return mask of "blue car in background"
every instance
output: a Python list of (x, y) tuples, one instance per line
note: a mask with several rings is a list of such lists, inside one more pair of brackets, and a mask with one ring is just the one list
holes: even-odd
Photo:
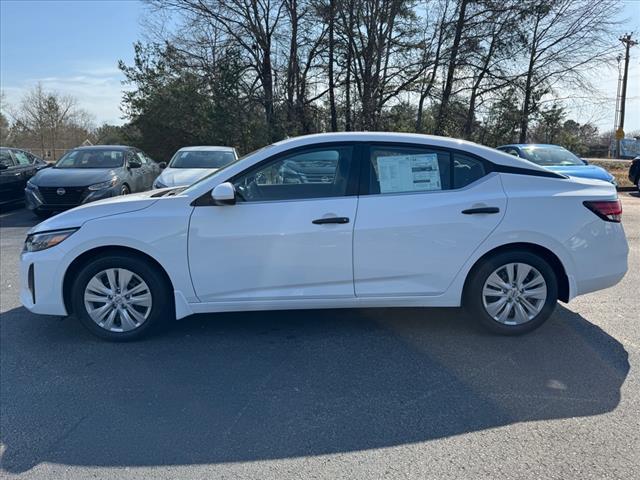
[(616, 185), (615, 177), (606, 170), (598, 166), (590, 165), (584, 160), (562, 147), (556, 145), (542, 144), (511, 144), (498, 147), (498, 150), (523, 158), (558, 173), (570, 176), (594, 179), (603, 180)]

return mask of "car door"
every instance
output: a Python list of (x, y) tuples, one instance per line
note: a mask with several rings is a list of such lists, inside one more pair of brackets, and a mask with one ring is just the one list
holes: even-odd
[(140, 151), (139, 154), (145, 159), (148, 169), (148, 175), (146, 181), (146, 189), (152, 189), (153, 183), (158, 176), (161, 172), (161, 169), (158, 163), (156, 162), (144, 152)]
[(460, 152), (417, 146), (403, 146), (379, 144), (371, 146), (364, 162), (363, 183), (354, 233), (354, 281), (356, 297), (378, 296), (437, 295), (444, 293), (468, 258), (498, 225), (505, 212), (506, 198), (497, 174), (490, 174), (489, 164), (479, 159)]
[(140, 170), (141, 170), (142, 181), (141, 182), (141, 190), (144, 191), (149, 190), (151, 187), (153, 172), (152, 166), (149, 162), (146, 156), (140, 151), (136, 149), (135, 155), (136, 159), (140, 162), (141, 166)]
[[(354, 297), (352, 259), (353, 228), (357, 204), (356, 189), (358, 169), (353, 145), (340, 144), (315, 148), (306, 148), (287, 154), (277, 155), (231, 179), (237, 192), (237, 204), (229, 206), (196, 206), (191, 217), (189, 233), (189, 264), (195, 290), (200, 300), (206, 302)], [(304, 178), (303, 171), (310, 161), (316, 162), (319, 157), (335, 162), (336, 168), (331, 182), (314, 182)]]
[(12, 152), (16, 164), (15, 171), (20, 174), (19, 176), (20, 182), (17, 186), (18, 194), (22, 194), (28, 180), (30, 178), (36, 173), (37, 169), (33, 162), (32, 157), (28, 153), (21, 150), (13, 149)]
[(20, 173), (17, 169), (14, 159), (9, 149), (0, 149), (0, 203), (3, 203), (13, 201), (22, 196), (22, 192), (18, 195), (19, 188), (21, 183)]
[(129, 165), (131, 161), (140, 162), (136, 153), (132, 150), (127, 150), (125, 154), (125, 165), (127, 180), (127, 182), (129, 185), (132, 193), (144, 191), (144, 178), (143, 165), (139, 168), (133, 168)]

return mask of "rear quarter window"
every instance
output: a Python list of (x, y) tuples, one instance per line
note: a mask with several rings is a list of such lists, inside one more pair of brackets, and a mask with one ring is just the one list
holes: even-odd
[(453, 188), (456, 189), (462, 188), (485, 176), (486, 172), (484, 165), (482, 162), (472, 157), (463, 154), (455, 153), (453, 155)]

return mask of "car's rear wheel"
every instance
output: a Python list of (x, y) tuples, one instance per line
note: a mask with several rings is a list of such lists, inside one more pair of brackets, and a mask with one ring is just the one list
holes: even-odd
[(147, 334), (165, 321), (172, 310), (171, 301), (171, 292), (161, 272), (150, 263), (128, 255), (107, 255), (89, 262), (80, 269), (72, 288), (72, 298), (73, 310), (83, 325), (94, 334), (102, 338), (113, 341), (125, 341), (137, 339)]
[(537, 328), (547, 320), (554, 310), (558, 296), (557, 278), (553, 269), (545, 259), (529, 251), (509, 251), (494, 255), (484, 260), (471, 272), (465, 293), (465, 304), (471, 315), (479, 321), (481, 325), (496, 333), (507, 335), (514, 335), (526, 333)]

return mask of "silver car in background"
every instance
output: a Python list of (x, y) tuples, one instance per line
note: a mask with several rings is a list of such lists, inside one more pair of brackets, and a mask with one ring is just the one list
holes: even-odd
[(179, 149), (174, 155), (167, 166), (154, 182), (153, 187), (159, 188), (183, 186), (187, 186), (229, 164), (238, 159), (237, 151), (233, 147), (219, 146), (191, 146)]

